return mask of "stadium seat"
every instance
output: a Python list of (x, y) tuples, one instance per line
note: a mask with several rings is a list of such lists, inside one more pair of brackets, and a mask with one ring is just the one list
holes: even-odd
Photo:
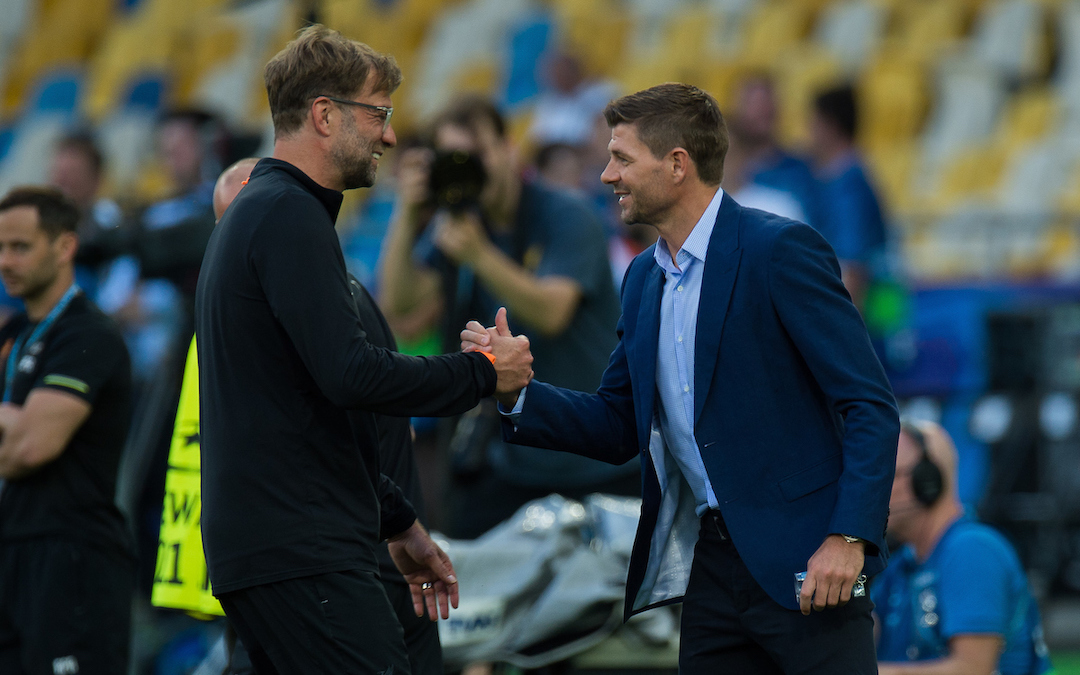
[(64, 70), (51, 73), (40, 80), (37, 86), (37, 92), (33, 95), (31, 106), (35, 112), (41, 112), (71, 114), (75, 112), (79, 102), (79, 96), (82, 83), (82, 74), (76, 70)]
[(118, 21), (109, 32), (102, 46), (90, 63), (87, 91), (84, 101), (84, 113), (92, 120), (100, 120), (126, 100), (133, 80), (149, 72), (167, 78), (171, 74), (177, 39), (172, 29), (155, 24), (145, 17), (135, 16)]
[(892, 26), (885, 42), (894, 51), (927, 67), (931, 66), (938, 60), (945, 49), (956, 45), (963, 36), (970, 11), (964, 4), (955, 0), (910, 0), (895, 5)]
[(202, 31), (197, 40), (203, 53), (189, 65), (193, 81), (187, 102), (219, 114), (231, 125), (241, 128), (256, 126), (266, 112), (265, 95), (261, 76), (265, 63), (296, 24), (295, 8), (283, 0), (262, 0), (217, 14), (210, 22), (213, 29)]
[(810, 25), (811, 13), (809, 8), (799, 2), (773, 2), (756, 6), (746, 18), (740, 48), (741, 60), (752, 68), (767, 69), (774, 67), (785, 49), (801, 42), (806, 35)]
[(1043, 8), (1031, 0), (1007, 0), (986, 5), (978, 15), (971, 42), (972, 56), (993, 67), (998, 73), (1012, 81), (1026, 80), (1044, 75), (1049, 67), (1049, 49), (1044, 36), (1043, 21)]
[(1069, 117), (1080, 119), (1080, 2), (1072, 1), (1063, 5), (1057, 14), (1057, 44), (1059, 50), (1056, 83)]
[(879, 47), (889, 16), (889, 8), (881, 3), (870, 0), (843, 0), (831, 4), (824, 11), (818, 21), (814, 33), (815, 41), (830, 52), (846, 76), (852, 76), (861, 71)]
[(1076, 143), (1068, 139), (1055, 135), (1040, 143), (1035, 143), (1015, 154), (1006, 171), (998, 193), (998, 203), (1004, 213), (1018, 215), (1049, 212), (1067, 185), (1068, 181), (1078, 164)]
[(866, 68), (857, 81), (859, 99), (860, 131), (860, 141), (864, 146), (873, 149), (912, 139), (922, 127), (929, 105), (929, 92), (923, 67), (916, 60), (888, 52), (883, 53)]
[(835, 58), (823, 49), (812, 44), (789, 47), (779, 52), (775, 74), (776, 87), (780, 100), (779, 134), (783, 141), (797, 147), (805, 145), (809, 139), (809, 124), (814, 97), (821, 91), (842, 82), (842, 72)]
[(943, 59), (939, 66), (936, 103), (923, 138), (925, 156), (932, 168), (966, 147), (985, 141), (994, 129), (1007, 96), (1002, 78), (987, 65), (962, 57)]
[(26, 184), (40, 184), (47, 180), (49, 163), (56, 142), (69, 127), (70, 120), (67, 114), (53, 112), (24, 117), (14, 130), (10, 147), (0, 165), (0, 194), (4, 194), (14, 186)]

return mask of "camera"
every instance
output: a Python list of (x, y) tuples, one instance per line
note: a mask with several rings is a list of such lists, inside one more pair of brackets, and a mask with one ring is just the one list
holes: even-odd
[(487, 173), (481, 161), (474, 155), (464, 151), (437, 151), (430, 167), (429, 188), (436, 207), (446, 209), (456, 213), (479, 207), (479, 199), (487, 179)]

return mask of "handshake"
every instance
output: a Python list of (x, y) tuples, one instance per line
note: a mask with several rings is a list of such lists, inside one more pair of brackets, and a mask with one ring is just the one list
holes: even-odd
[(533, 376), (531, 365), (533, 361), (528, 338), (523, 335), (515, 336), (511, 333), (508, 323), (506, 307), (498, 309), (495, 320), (495, 326), (486, 328), (477, 321), (469, 321), (460, 334), (462, 352), (479, 351), (495, 356), (494, 365), (497, 375), (495, 398), (506, 407), (513, 407), (521, 391), (531, 380)]

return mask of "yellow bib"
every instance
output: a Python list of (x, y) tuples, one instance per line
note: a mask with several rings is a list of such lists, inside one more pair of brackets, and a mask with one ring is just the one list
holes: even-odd
[(187, 358), (171, 446), (165, 483), (165, 492), (157, 562), (151, 600), (153, 605), (209, 615), (224, 615), (221, 605), (211, 594), (201, 536), (201, 513), (199, 411), (199, 382), (196, 343), (193, 337)]

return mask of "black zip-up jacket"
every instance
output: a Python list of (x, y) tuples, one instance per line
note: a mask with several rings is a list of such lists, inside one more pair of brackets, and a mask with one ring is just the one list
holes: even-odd
[[(280, 580), (348, 569), (376, 569), (375, 543), (406, 529), (416, 515), (409, 503), (379, 477), (379, 429), (374, 414), (401, 416), (437, 416), (463, 413), (495, 390), (494, 366), (480, 353), (411, 358), (368, 343), (354, 304), (334, 223), (342, 200), (341, 193), (321, 187), (292, 164), (265, 158), (255, 167), (248, 182), (215, 229), (206, 252), (196, 294), (196, 328), (200, 367), (203, 536), (210, 578), (215, 595)], [(367, 424), (359, 414), (349, 415), (349, 409), (368, 412)]]

